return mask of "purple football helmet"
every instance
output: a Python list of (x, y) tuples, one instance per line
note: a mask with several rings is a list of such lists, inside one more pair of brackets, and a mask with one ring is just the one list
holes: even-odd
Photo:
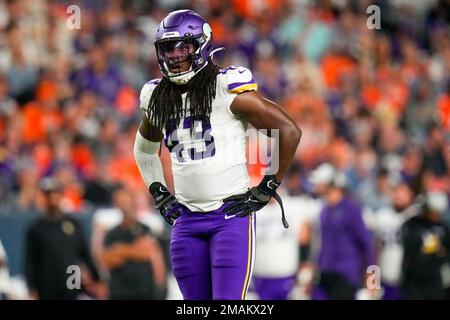
[[(172, 12), (163, 19), (157, 30), (155, 42), (155, 46), (159, 65), (161, 72), (173, 82), (177, 84), (185, 84), (197, 73), (207, 65), (208, 59), (213, 54), (212, 45), (212, 31), (210, 25), (198, 14), (191, 10), (178, 10)], [(187, 60), (191, 60), (191, 66), (189, 70), (184, 72), (174, 72), (170, 70), (176, 69), (179, 64)]]

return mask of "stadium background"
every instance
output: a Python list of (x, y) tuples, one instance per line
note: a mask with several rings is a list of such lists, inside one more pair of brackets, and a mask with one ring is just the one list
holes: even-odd
[[(320, 163), (329, 162), (346, 174), (351, 192), (365, 207), (376, 210), (380, 204), (376, 197), (377, 173), (384, 169), (393, 181), (405, 180), (417, 194), (431, 190), (449, 191), (450, 145), (450, 72), (449, 1), (424, 1), (276, 0), (220, 1), (216, 0), (68, 1), (18, 0), (0, 2), (0, 237), (8, 258), (10, 275), (17, 280), (16, 296), (24, 298), (22, 274), (23, 234), (28, 222), (38, 214), (35, 195), (39, 179), (54, 175), (64, 186), (64, 209), (82, 222), (90, 236), (96, 209), (110, 206), (110, 193), (116, 183), (123, 183), (133, 189), (143, 212), (152, 212), (152, 204), (134, 162), (132, 148), (140, 114), (138, 107), (139, 91), (146, 81), (160, 76), (153, 45), (154, 33), (159, 22), (171, 9), (192, 8), (205, 17), (212, 26), (216, 46), (223, 46), (227, 49), (216, 57), (218, 64), (225, 67), (233, 63), (249, 67), (255, 76), (261, 94), (279, 103), (298, 123), (303, 131), (303, 138), (284, 186), (290, 195), (305, 195), (311, 191), (309, 175)], [(81, 30), (67, 29), (67, 5), (77, 4), (81, 10)], [(381, 30), (367, 29), (367, 6), (377, 4), (381, 10)], [(253, 180), (258, 181), (259, 167), (250, 167)], [(165, 168), (169, 167), (167, 151), (162, 155)]]

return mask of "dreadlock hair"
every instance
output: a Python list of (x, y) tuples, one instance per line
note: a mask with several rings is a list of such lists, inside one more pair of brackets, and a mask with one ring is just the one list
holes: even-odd
[[(163, 129), (168, 129), (169, 125), (175, 122), (178, 126), (179, 121), (185, 117), (189, 105), (189, 114), (196, 120), (205, 120), (210, 118), (212, 102), (216, 94), (216, 88), (217, 76), (220, 72), (220, 68), (209, 59), (207, 65), (199, 72), (185, 85), (177, 85), (171, 82), (168, 77), (164, 77), (156, 87), (153, 92), (148, 105), (148, 111), (150, 123), (160, 130), (161, 133)], [(183, 107), (182, 94), (187, 91), (185, 108)], [(195, 122), (191, 121), (191, 134)]]

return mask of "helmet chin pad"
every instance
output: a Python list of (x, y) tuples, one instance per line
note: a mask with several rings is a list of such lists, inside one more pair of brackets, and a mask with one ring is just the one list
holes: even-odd
[[(207, 65), (209, 65), (207, 61), (201, 68), (194, 70), (193, 71), (193, 67), (192, 63), (188, 71), (181, 73), (174, 73), (167, 71), (167, 74), (168, 79), (175, 84), (180, 85), (186, 84), (187, 83), (199, 72)], [(164, 68), (168, 71), (168, 69), (165, 63), (164, 64)]]
[[(190, 81), (189, 80), (193, 78), (195, 74), (196, 74), (194, 70), (192, 70), (192, 63), (189, 69), (190, 70), (180, 73), (175, 73), (168, 71), (167, 72), (167, 76), (171, 82), (176, 83), (174, 84), (181, 85), (185, 84)], [(167, 69), (166, 64), (164, 67)]]

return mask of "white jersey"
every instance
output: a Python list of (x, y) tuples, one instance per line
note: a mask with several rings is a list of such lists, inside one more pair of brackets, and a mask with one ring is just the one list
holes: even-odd
[(283, 202), (287, 221), (290, 225), (288, 229), (284, 228), (281, 222), (281, 209), (277, 203), (273, 201), (256, 213), (256, 251), (253, 275), (259, 277), (271, 278), (292, 276), (297, 273), (299, 266), (299, 249), (300, 227), (303, 222), (309, 221), (309, 216), (317, 209), (312, 200), (306, 197), (293, 197), (283, 196)]
[(405, 221), (411, 217), (415, 212), (415, 206), (411, 206), (406, 212), (400, 213), (395, 212), (392, 207), (385, 207), (378, 210), (374, 215), (374, 223), (375, 233), (377, 237), (382, 243), (382, 247), (378, 259), (378, 264), (382, 270), (381, 275), (382, 280), (388, 284), (393, 285), (397, 285), (399, 281), (401, 273), (401, 267), (403, 256), (403, 247), (400, 241), (400, 230)]
[[(123, 220), (123, 214), (120, 209), (116, 208), (100, 208), (94, 212), (93, 217), (93, 225), (101, 228), (106, 230), (110, 230), (115, 227), (119, 225)], [(159, 214), (157, 214), (147, 211), (140, 213), (137, 218), (138, 221), (143, 224), (150, 228), (150, 229), (155, 236), (161, 236), (165, 232), (164, 221)]]
[[(230, 107), (235, 97), (241, 92), (258, 89), (250, 70), (243, 67), (233, 66), (221, 70), (217, 78), (216, 96), (212, 103), (212, 109), (209, 121), (192, 120), (189, 114), (177, 124), (173, 130), (163, 130), (165, 144), (169, 149), (171, 156), (176, 198), (191, 210), (206, 212), (217, 209), (223, 204), (222, 199), (232, 195), (246, 192), (249, 186), (249, 180), (246, 163), (246, 124), (230, 112)], [(145, 83), (140, 96), (140, 108), (148, 115), (148, 104), (153, 91), (160, 80), (153, 80)], [(194, 121), (194, 128), (191, 136), (190, 124)], [(185, 102), (186, 93), (182, 97)]]

